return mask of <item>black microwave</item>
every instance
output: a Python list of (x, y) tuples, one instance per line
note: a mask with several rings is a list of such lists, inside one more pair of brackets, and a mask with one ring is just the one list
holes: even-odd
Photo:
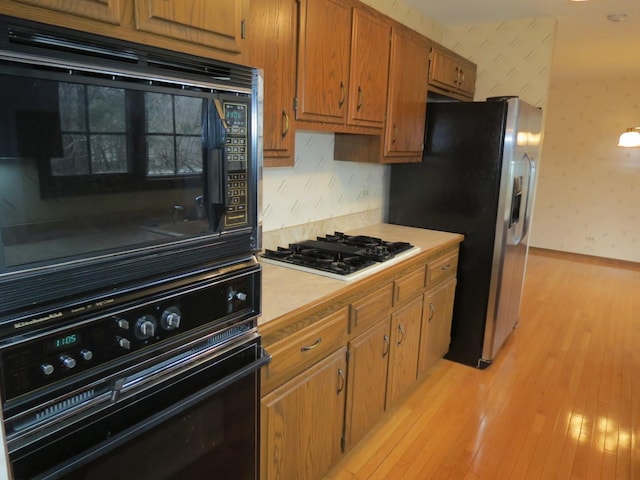
[(0, 292), (0, 321), (32, 308), (98, 292), (252, 254), (260, 249), (259, 182), (261, 163), (260, 135), (261, 127), (260, 72), (256, 69), (0, 16)]

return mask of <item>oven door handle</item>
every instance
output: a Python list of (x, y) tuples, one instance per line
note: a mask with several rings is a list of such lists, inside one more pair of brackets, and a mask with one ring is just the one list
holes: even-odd
[[(178, 376), (187, 371), (193, 370), (196, 366), (207, 363), (213, 358), (212, 353), (219, 349), (219, 345), (211, 348), (198, 351), (183, 357), (179, 360), (165, 365), (161, 367), (156, 367), (151, 371), (148, 370), (140, 376), (132, 378), (125, 377), (116, 381), (113, 387), (111, 400), (112, 404), (118, 401), (140, 393), (140, 392), (166, 382), (170, 379)], [(238, 379), (254, 370), (253, 363), (238, 370), (237, 374), (247, 371), (246, 373), (233, 378)], [(216, 352), (215, 357), (221, 357), (226, 352), (230, 351), (239, 345), (235, 343), (220, 352)], [(271, 358), (266, 352), (262, 346), (258, 346), (261, 354), (261, 358), (256, 363), (263, 361), (262, 355), (267, 356), (265, 364), (269, 362)], [(256, 333), (253, 338), (257, 337)]]

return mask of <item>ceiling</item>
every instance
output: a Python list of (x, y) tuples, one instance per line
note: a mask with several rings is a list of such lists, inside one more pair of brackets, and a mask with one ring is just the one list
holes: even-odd
[[(539, 17), (553, 17), (557, 19), (557, 27), (552, 76), (573, 77), (601, 77), (606, 76), (621, 77), (640, 76), (640, 0), (590, 0), (584, 1), (550, 0), (404, 0), (410, 5), (444, 26), (480, 23), (522, 18)], [(607, 16), (612, 14), (626, 14), (627, 18), (619, 22), (608, 21)]]

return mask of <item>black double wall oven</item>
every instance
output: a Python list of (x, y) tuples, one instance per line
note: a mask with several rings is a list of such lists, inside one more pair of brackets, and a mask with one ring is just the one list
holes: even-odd
[(2, 448), (10, 478), (137, 479), (258, 478), (259, 369), (269, 361), (256, 328), (261, 299), (261, 269), (254, 255), (260, 248), (261, 72), (250, 68), (0, 16), (0, 320), (0, 392), (4, 432)]

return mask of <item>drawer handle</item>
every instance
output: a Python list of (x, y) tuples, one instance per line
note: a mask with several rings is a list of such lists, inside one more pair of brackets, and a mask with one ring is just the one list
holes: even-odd
[(399, 339), (397, 343), (399, 345), (404, 341), (405, 333), (404, 328), (403, 330), (401, 323), (400, 325), (399, 323), (398, 328), (400, 335)]
[(441, 271), (445, 271), (448, 270), (451, 266), (452, 265), (449, 264), (445, 265), (441, 267)]
[(345, 380), (344, 374), (341, 368), (338, 368), (338, 375), (340, 382), (337, 390), (337, 394), (339, 394), (344, 390), (345, 384), (346, 383)]
[(322, 338), (320, 337), (316, 339), (316, 340), (313, 344), (306, 346), (301, 347), (301, 351), (303, 352), (308, 351), (314, 349), (318, 347), (322, 340)]
[(382, 356), (383, 358), (386, 357), (389, 352), (390, 344), (389, 336), (385, 334), (383, 338), (384, 344), (383, 352)]

